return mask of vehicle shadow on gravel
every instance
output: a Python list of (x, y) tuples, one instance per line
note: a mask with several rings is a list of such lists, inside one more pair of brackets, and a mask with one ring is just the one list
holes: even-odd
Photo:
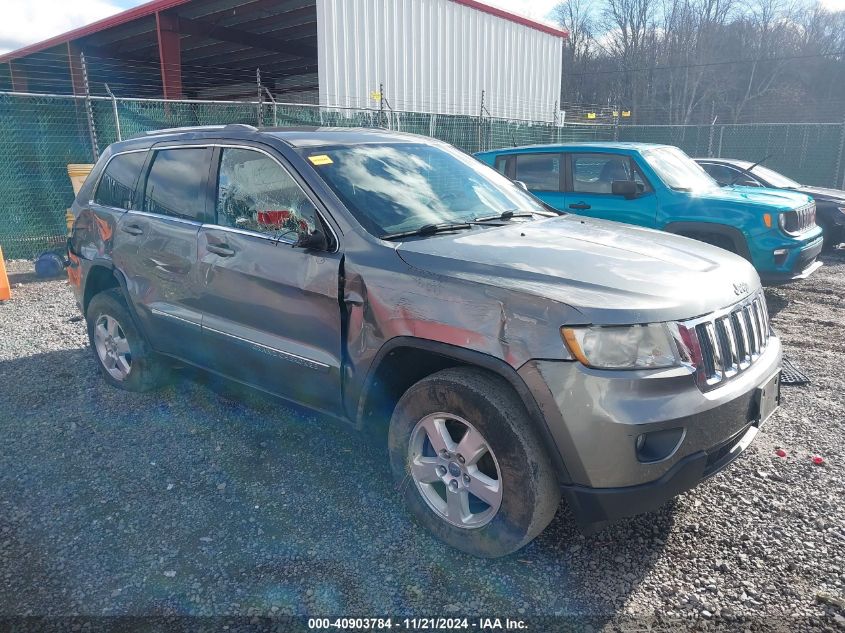
[(600, 621), (618, 614), (660, 555), (673, 521), (671, 508), (614, 524), (591, 536), (581, 536), (564, 505), (550, 526), (532, 543), (509, 557), (490, 561), (467, 556), (442, 544), (411, 519), (393, 485), (383, 443), (338, 422), (252, 391), (244, 403), (220, 382), (194, 372), (177, 372), (173, 384), (157, 392), (136, 395), (111, 388), (101, 380), (87, 348), (65, 350), (0, 362), (0, 437), (0, 489), (4, 490), (0, 515), (0, 582), (0, 614), (65, 614), (69, 613), (223, 615), (476, 615), (492, 616), (587, 615)]
[(790, 302), (788, 298), (785, 297), (772, 287), (764, 288), (766, 301), (766, 305), (770, 319), (774, 317), (788, 306)]

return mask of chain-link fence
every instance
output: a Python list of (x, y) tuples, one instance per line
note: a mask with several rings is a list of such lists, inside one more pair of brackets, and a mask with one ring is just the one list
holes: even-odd
[(7, 257), (30, 257), (64, 243), (66, 210), (74, 197), (67, 171), (68, 163), (93, 163), (100, 151), (115, 141), (160, 128), (216, 124), (243, 123), (261, 126), (295, 126), (380, 127), (425, 135), (446, 141), (468, 152), (519, 145), (592, 141), (636, 141), (675, 144), (692, 156), (719, 156), (756, 161), (771, 154), (766, 164), (788, 176), (809, 184), (838, 187), (843, 185), (845, 124), (790, 124), (675, 126), (598, 125), (501, 120), (484, 115), (479, 117), (393, 111), (389, 109), (341, 109), (267, 101), (239, 102), (207, 101), (167, 101), (148, 99), (121, 99), (0, 93), (0, 242)]

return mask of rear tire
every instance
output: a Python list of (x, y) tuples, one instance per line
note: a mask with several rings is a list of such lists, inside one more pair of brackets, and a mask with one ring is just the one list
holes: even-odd
[(474, 368), (451, 368), (435, 373), (414, 384), (400, 399), (391, 418), (389, 434), (389, 454), (395, 481), (408, 507), (417, 520), (443, 541), (465, 552), (482, 557), (501, 557), (517, 550), (535, 538), (551, 521), (559, 505), (560, 491), (548, 454), (531, 427), (531, 422), (524, 406), (509, 384), (499, 376)]
[(163, 359), (150, 349), (136, 327), (120, 291), (113, 287), (96, 295), (90, 301), (86, 314), (88, 336), (96, 363), (105, 380), (111, 385), (128, 391), (141, 392), (150, 390), (159, 386), (163, 383), (168, 373), (168, 368)]

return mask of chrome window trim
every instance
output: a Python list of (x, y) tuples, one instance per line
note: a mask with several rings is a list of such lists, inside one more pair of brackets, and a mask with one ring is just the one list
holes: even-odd
[[(221, 148), (240, 149), (258, 152), (265, 155), (275, 162), (282, 170), (290, 176), (296, 186), (301, 190), (303, 194), (314, 207), (317, 214), (331, 234), (335, 243), (335, 248), (328, 253), (335, 253), (339, 252), (340, 241), (334, 229), (320, 210), (313, 197), (304, 189), (286, 166), (275, 156), (267, 150), (253, 146), (233, 143), (224, 143), (217, 142), (213, 143), (182, 144), (157, 146), (150, 149), (154, 151), (168, 149), (217, 147)], [(249, 236), (254, 236), (274, 242), (280, 242), (293, 245), (293, 241), (283, 240), (255, 231), (251, 231), (234, 227), (228, 227), (214, 223), (206, 223), (202, 227), (232, 232)], [(214, 212), (216, 220), (217, 209), (215, 204)]]
[(213, 328), (203, 325), (201, 329), (218, 334), (240, 341), (257, 348), (261, 351), (269, 352), (274, 355), (306, 367), (326, 371), (330, 369), (329, 365), (318, 361), (276, 348), (239, 336)]
[(127, 210), (126, 213), (156, 219), (162, 219), (170, 221), (174, 221), (180, 223), (193, 226), (202, 227), (203, 223), (195, 220), (191, 220), (170, 215), (160, 214), (137, 210)]
[[(165, 145), (159, 146), (153, 145), (147, 148), (127, 150), (113, 153), (109, 158), (99, 175), (93, 190), (96, 194), (101, 179), (111, 161), (117, 156), (130, 153), (147, 152), (170, 149), (206, 148), (217, 147), (249, 150), (258, 152), (267, 156), (271, 159), (290, 176), (296, 185), (313, 205), (317, 214), (330, 232), (335, 243), (335, 249), (328, 252), (332, 254), (339, 252), (340, 241), (332, 225), (314, 202), (314, 197), (309, 194), (290, 173), (286, 166), (276, 157), (271, 153), (261, 148), (248, 145), (214, 142), (216, 143), (200, 143)], [(152, 213), (134, 209), (125, 209), (113, 207), (106, 207), (116, 209), (122, 212), (129, 212), (148, 217), (169, 219), (206, 228), (261, 238), (273, 242), (278, 242), (293, 245), (294, 241), (276, 238), (254, 231), (225, 226), (214, 223), (204, 223), (168, 215)], [(96, 204), (101, 207), (105, 207), (91, 199), (89, 205)], [(216, 204), (214, 212), (216, 218)]]
[[(264, 234), (254, 231), (221, 225), (205, 223), (201, 225), (201, 228), (243, 235), (250, 237), (255, 237), (275, 243), (280, 243), (292, 246), (297, 242), (284, 238), (277, 238), (267, 234)], [(331, 252), (337, 252), (336, 250)]]

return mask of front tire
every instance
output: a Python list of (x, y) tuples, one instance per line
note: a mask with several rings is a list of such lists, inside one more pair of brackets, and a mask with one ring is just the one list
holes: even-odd
[(141, 392), (150, 390), (161, 385), (167, 374), (167, 367), (162, 359), (150, 349), (138, 331), (119, 290), (114, 288), (103, 291), (92, 298), (86, 312), (87, 331), (92, 350), (99, 369), (105, 380), (111, 385), (128, 391)]
[(482, 557), (498, 557), (514, 552), (535, 538), (553, 518), (559, 504), (560, 492), (548, 454), (534, 432), (524, 406), (509, 384), (499, 376), (474, 368), (453, 368), (438, 372), (416, 383), (399, 400), (390, 422), (389, 447), (391, 466), (398, 487), (414, 517), (443, 541), (465, 552)]

